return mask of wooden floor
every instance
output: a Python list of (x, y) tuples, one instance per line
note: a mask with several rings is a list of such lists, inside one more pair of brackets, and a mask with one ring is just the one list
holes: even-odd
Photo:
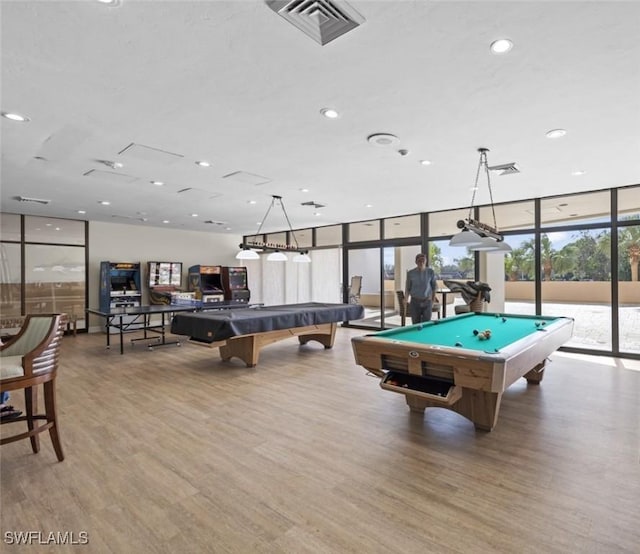
[[(58, 464), (47, 434), (43, 436), (41, 453), (33, 455), (27, 440), (1, 447), (1, 552), (182, 553), (536, 553), (640, 553), (640, 371), (628, 361), (555, 354), (539, 388), (521, 380), (506, 392), (497, 426), (492, 433), (476, 432), (471, 423), (453, 412), (429, 408), (423, 418), (409, 412), (402, 396), (384, 390), (354, 362), (349, 339), (365, 331), (338, 328), (335, 348), (329, 351), (314, 343), (299, 347), (295, 338), (264, 348), (257, 367), (249, 370), (241, 361), (220, 362), (217, 351), (189, 344), (147, 350), (142, 344), (128, 345), (122, 357), (116, 348), (106, 351), (102, 334), (65, 337), (58, 386), (61, 436), (67, 459)], [(28, 548), (7, 545), (7, 533), (24, 531), (87, 534), (90, 545)], [(15, 394), (11, 404), (22, 404)]]

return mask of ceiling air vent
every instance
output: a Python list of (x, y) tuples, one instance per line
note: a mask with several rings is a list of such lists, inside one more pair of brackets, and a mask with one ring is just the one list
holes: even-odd
[(33, 198), (21, 196), (16, 196), (15, 199), (21, 202), (30, 202), (37, 203), (45, 205), (49, 204), (52, 201), (48, 199), (43, 199)]
[(302, 206), (312, 206), (317, 209), (326, 207), (326, 205), (321, 204), (314, 201), (309, 201), (301, 203)]
[(215, 225), (222, 226), (227, 224), (227, 222), (224, 222), (212, 220), (207, 220), (203, 222), (206, 224), (211, 224)]
[(520, 173), (520, 171), (516, 163), (512, 161), (512, 163), (503, 164), (492, 166), (488, 166), (488, 169), (494, 171), (500, 171), (499, 175), (504, 175)]
[(365, 20), (363, 16), (343, 0), (266, 0), (266, 4), (274, 11), (323, 46), (362, 24)]

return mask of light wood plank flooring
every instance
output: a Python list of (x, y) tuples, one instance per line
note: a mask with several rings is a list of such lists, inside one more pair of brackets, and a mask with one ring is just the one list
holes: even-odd
[[(335, 348), (329, 351), (314, 343), (300, 347), (294, 338), (264, 348), (257, 367), (249, 370), (241, 361), (221, 362), (216, 350), (185, 344), (147, 350), (143, 344), (129, 345), (122, 357), (116, 347), (105, 351), (103, 334), (64, 337), (58, 384), (60, 432), (67, 459), (57, 463), (48, 435), (42, 435), (42, 452), (33, 455), (27, 440), (1, 448), (1, 552), (182, 553), (519, 553), (640, 553), (640, 372), (628, 361), (554, 354), (539, 388), (520, 380), (505, 393), (497, 426), (492, 433), (476, 432), (471, 422), (449, 411), (428, 408), (424, 417), (409, 412), (403, 397), (384, 390), (354, 362), (349, 338), (365, 331), (338, 328)], [(22, 547), (6, 544), (6, 532), (30, 531), (88, 533), (88, 546)], [(22, 405), (15, 393), (11, 404)]]

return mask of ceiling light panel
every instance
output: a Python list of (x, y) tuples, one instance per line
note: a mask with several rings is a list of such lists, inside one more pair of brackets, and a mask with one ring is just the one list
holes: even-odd
[(90, 177), (97, 178), (106, 183), (117, 184), (132, 183), (138, 180), (138, 178), (133, 176), (116, 172), (102, 170), (92, 169), (82, 175)]
[(238, 171), (222, 176), (227, 181), (245, 185), (256, 185), (254, 186), (265, 184), (271, 182), (271, 179), (258, 175), (242, 171)]
[(170, 165), (184, 158), (183, 155), (144, 145), (133, 143), (131, 143), (117, 154), (124, 156), (152, 162), (162, 165)]
[(192, 200), (200, 201), (204, 200), (208, 200), (220, 197), (223, 194), (216, 192), (208, 191), (201, 189), (191, 187), (187, 187), (177, 191), (177, 194), (182, 198)]

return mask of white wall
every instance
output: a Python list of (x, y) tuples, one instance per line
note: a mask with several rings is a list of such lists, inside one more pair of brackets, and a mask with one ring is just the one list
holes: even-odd
[[(239, 249), (238, 245), (243, 241), (241, 236), (220, 233), (188, 231), (99, 222), (89, 222), (89, 307), (97, 308), (99, 304), (99, 278), (101, 261), (119, 262), (141, 262), (142, 282), (146, 281), (147, 261), (163, 261), (182, 262), (183, 266), (182, 284), (186, 290), (187, 276), (189, 267), (195, 265), (241, 266), (240, 260), (236, 260), (235, 256)], [(148, 303), (146, 287), (143, 286), (143, 305)], [(92, 317), (90, 323), (95, 325), (99, 322)]]

